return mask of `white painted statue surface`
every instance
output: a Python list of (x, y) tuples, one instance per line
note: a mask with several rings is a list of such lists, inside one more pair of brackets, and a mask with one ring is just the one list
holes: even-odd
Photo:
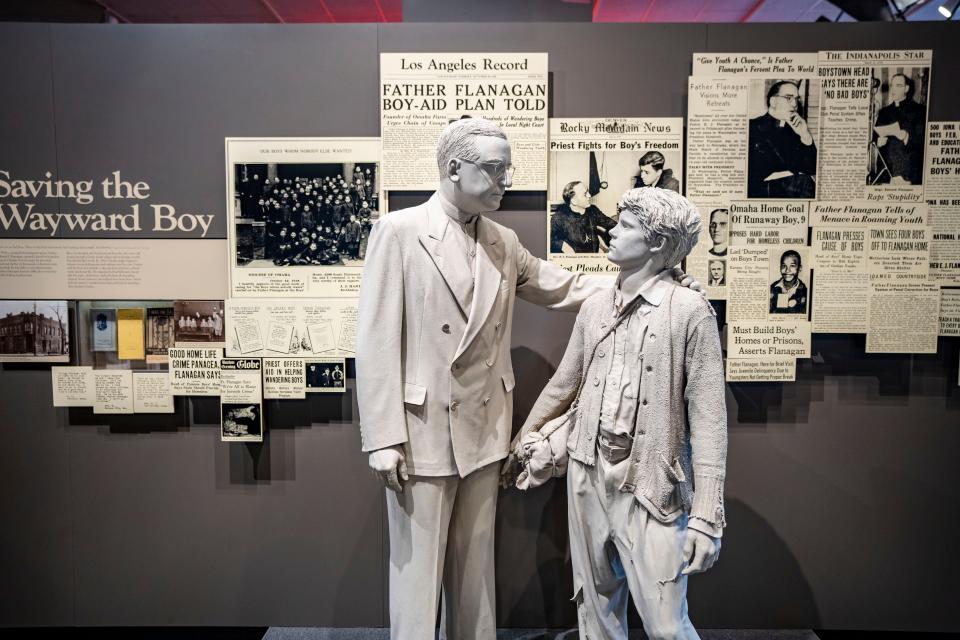
[(693, 204), (672, 190), (641, 188), (628, 191), (621, 200), (619, 222), (611, 231), (609, 259), (621, 268), (616, 287), (598, 292), (583, 304), (561, 365), (539, 397), (515, 442), (514, 455), (523, 458), (522, 443), (537, 440), (529, 436), (575, 406), (567, 445), (568, 519), (580, 638), (626, 640), (628, 596), (632, 597), (651, 640), (699, 638), (686, 612), (687, 575), (709, 569), (717, 559), (725, 520), (723, 502), (727, 441), (724, 375), (720, 339), (713, 309), (702, 296), (674, 282), (670, 267), (679, 263), (695, 245), (702, 224)]
[(516, 297), (553, 309), (576, 310), (591, 294), (611, 288), (611, 278), (570, 273), (534, 256), (523, 247), (513, 231), (481, 215), (497, 209), (513, 174), (510, 147), (501, 129), (485, 119), (464, 119), (449, 124), (440, 137), (437, 153), (440, 186), (425, 204), (388, 214), (374, 224), (369, 242), (360, 294), (356, 365), (363, 452), (369, 452), (369, 464), (386, 486), (390, 542), (389, 566), (391, 638), (417, 640), (433, 637), (441, 591), (443, 598), (441, 637), (462, 640), (495, 638), (494, 522), (500, 464), (510, 449), (514, 375), (510, 357), (512, 316)]

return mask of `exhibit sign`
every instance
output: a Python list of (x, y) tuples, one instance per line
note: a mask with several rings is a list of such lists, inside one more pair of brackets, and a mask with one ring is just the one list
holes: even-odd
[(382, 203), (381, 184), (380, 141), (376, 138), (226, 138), (226, 167), (230, 288), (231, 297), (330, 297), (353, 298), (358, 297), (363, 262), (372, 225), (379, 217)]
[(119, 170), (103, 175), (62, 177), (49, 170), (39, 175), (22, 175), (0, 168), (0, 287), (8, 297), (29, 297), (39, 290), (50, 296), (68, 299), (172, 299), (178, 297), (223, 297), (225, 289), (225, 245), (217, 229), (222, 229), (221, 212), (198, 211), (175, 201), (183, 195), (154, 193), (147, 177), (129, 175)]
[(512, 190), (543, 190), (547, 188), (548, 55), (544, 53), (380, 53), (380, 115), (384, 168), (384, 190), (434, 190), (438, 180), (436, 145), (442, 130), (450, 122), (466, 117), (483, 117), (497, 123), (506, 134), (511, 146), (513, 164), (516, 168)]
[(616, 276), (620, 269), (605, 258), (609, 248), (609, 230), (618, 223), (617, 206), (624, 192), (635, 187), (661, 187), (682, 193), (683, 175), (683, 118), (584, 118), (568, 119), (550, 118), (548, 189), (548, 260), (572, 271)]

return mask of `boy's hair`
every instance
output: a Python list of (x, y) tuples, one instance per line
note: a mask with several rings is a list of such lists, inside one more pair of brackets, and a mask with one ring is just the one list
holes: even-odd
[(780, 259), (780, 264), (783, 264), (784, 260), (788, 257), (793, 257), (796, 261), (798, 269), (802, 267), (802, 259), (800, 253), (794, 250), (788, 250), (783, 252)]
[(445, 127), (441, 134), (437, 144), (437, 163), (441, 179), (447, 175), (449, 160), (456, 158), (475, 162), (480, 159), (480, 154), (473, 139), (477, 136), (497, 137), (506, 140), (507, 136), (501, 128), (493, 122), (483, 118), (465, 118), (451, 122)]
[(655, 170), (662, 170), (665, 164), (665, 157), (658, 151), (648, 151), (638, 160), (638, 166), (641, 167), (648, 165), (652, 165)]
[(620, 207), (621, 215), (627, 211), (635, 216), (646, 240), (653, 243), (658, 236), (667, 239), (664, 251), (665, 266), (670, 267), (678, 265), (690, 252), (697, 242), (702, 226), (700, 213), (694, 204), (684, 197), (672, 190), (657, 188), (643, 187), (629, 190), (621, 198)]

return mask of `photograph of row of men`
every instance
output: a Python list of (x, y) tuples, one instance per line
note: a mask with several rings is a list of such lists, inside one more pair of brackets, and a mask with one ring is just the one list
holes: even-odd
[(378, 167), (376, 163), (273, 163), (269, 164), (234, 164), (236, 236), (236, 266), (258, 267), (324, 265), (362, 265), (370, 230), (379, 210)]

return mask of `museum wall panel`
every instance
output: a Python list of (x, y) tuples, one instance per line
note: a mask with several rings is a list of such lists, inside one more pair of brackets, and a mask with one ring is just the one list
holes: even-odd
[[(382, 493), (361, 452), (351, 365), (346, 394), (266, 403), (267, 436), (263, 444), (221, 444), (216, 398), (178, 398), (173, 415), (95, 416), (87, 409), (53, 409), (48, 370), (34, 365), (5, 365), (0, 373), (0, 420), (9, 445), (0, 505), (9, 522), (0, 536), (6, 559), (0, 578), (0, 625), (177, 625), (385, 626), (386, 622), (386, 525)], [(48, 170), (75, 179), (120, 172), (149, 182), (178, 208), (216, 214), (208, 238), (226, 238), (223, 139), (229, 136), (377, 136), (379, 52), (542, 51), (549, 53), (552, 117), (685, 117), (691, 55), (695, 52), (782, 52), (870, 48), (931, 48), (934, 55), (930, 118), (960, 120), (957, 28), (949, 24), (690, 25), (484, 24), (449, 23), (331, 26), (88, 26), (0, 25), (0, 52), (7, 61), (7, 81), (0, 85), (0, 169), (32, 178)], [(730, 443), (726, 500), (729, 524), (718, 566), (690, 582), (691, 617), (700, 628), (803, 627), (956, 631), (950, 571), (960, 560), (952, 538), (958, 522), (953, 495), (960, 473), (952, 458), (960, 446), (957, 340), (941, 338), (936, 355), (865, 355), (862, 335), (814, 335), (811, 359), (798, 362), (796, 383), (731, 383), (727, 391)], [(497, 527), (499, 620), (503, 627), (574, 627), (564, 487), (555, 482), (529, 493), (501, 492)], [(514, 324), (515, 425), (522, 420), (563, 353), (574, 317), (519, 303)], [(510, 194), (492, 218), (512, 228), (532, 253), (546, 257), (546, 200), (540, 193)], [(391, 208), (419, 202), (423, 194), (394, 194)]]

